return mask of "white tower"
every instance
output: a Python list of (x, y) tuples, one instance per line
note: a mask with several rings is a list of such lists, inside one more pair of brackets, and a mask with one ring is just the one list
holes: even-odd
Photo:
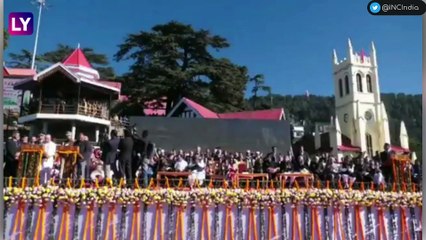
[[(360, 147), (363, 152), (365, 151), (372, 155), (377, 151), (382, 151), (384, 143), (390, 143), (390, 139), (388, 119), (385, 107), (381, 101), (379, 83), (376, 52), (374, 43), (371, 43), (370, 56), (366, 56), (364, 51), (358, 53), (354, 51), (350, 39), (348, 39), (347, 57), (339, 61), (335, 49), (333, 52), (333, 71), (335, 90), (335, 99), (336, 119), (338, 119), (342, 136), (342, 145), (350, 145)], [(331, 146), (336, 149), (339, 146)]]

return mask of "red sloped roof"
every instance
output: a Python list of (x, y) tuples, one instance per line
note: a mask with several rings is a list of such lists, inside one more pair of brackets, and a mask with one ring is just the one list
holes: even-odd
[(85, 56), (83, 52), (80, 48), (77, 48), (69, 55), (63, 63), (65, 65), (81, 66), (85, 67), (92, 68), (91, 64), (90, 63)]
[(361, 150), (361, 148), (356, 146), (346, 145), (340, 145), (342, 146), (338, 146), (338, 150), (344, 152), (360, 152)]
[(283, 110), (282, 108), (279, 108), (275, 109), (262, 110), (250, 111), (238, 112), (230, 113), (226, 113), (218, 114), (219, 118), (224, 119), (241, 119), (262, 120), (281, 120), (281, 118), (283, 114)]
[(129, 100), (129, 97), (126, 95), (120, 95), (119, 97), (119, 101), (125, 102)]
[(218, 114), (212, 111), (197, 103), (189, 99), (185, 98), (183, 98), (183, 101), (186, 105), (191, 107), (199, 113), (202, 117), (207, 118), (213, 118), (217, 119), (218, 118)]
[(404, 148), (403, 148), (399, 146), (392, 145), (391, 148), (392, 151), (399, 153), (409, 153), (410, 151), (410, 149)]
[(4, 76), (9, 77), (28, 77), (36, 75), (36, 71), (34, 69), (16, 68), (8, 68), (4, 67)]
[(119, 89), (121, 89), (122, 83), (118, 82), (109, 81), (103, 80), (99, 80), (98, 82), (103, 84), (106, 85)]

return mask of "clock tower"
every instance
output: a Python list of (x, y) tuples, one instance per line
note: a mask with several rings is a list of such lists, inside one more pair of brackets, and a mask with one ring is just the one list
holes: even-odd
[[(335, 50), (333, 52), (333, 72), (335, 91), (335, 113), (340, 132), (337, 137), (341, 137), (341, 144), (345, 146), (352, 146), (359, 147), (362, 152), (367, 152), (370, 156), (374, 155), (375, 151), (382, 151), (384, 143), (390, 143), (389, 125), (386, 110), (380, 96), (380, 92), (376, 51), (374, 43), (371, 43), (371, 48), (368, 56), (363, 50), (359, 53), (355, 51), (349, 38), (347, 49), (347, 58), (339, 59)], [(332, 146), (335, 151), (341, 146)]]

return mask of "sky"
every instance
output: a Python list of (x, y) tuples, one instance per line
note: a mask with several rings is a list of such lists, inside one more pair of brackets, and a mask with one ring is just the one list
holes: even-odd
[[(150, 30), (155, 24), (163, 24), (173, 20), (208, 30), (227, 39), (231, 45), (228, 49), (221, 50), (217, 55), (231, 59), (234, 63), (247, 66), (251, 75), (264, 74), (267, 85), (271, 86), (273, 93), (298, 95), (307, 92), (317, 95), (332, 95), (334, 91), (332, 71), (332, 50), (336, 49), (339, 58), (346, 58), (347, 46), (347, 39), (351, 38), (354, 50), (359, 52), (363, 49), (368, 53), (373, 40), (377, 50), (379, 78), (382, 92), (400, 92), (414, 94), (421, 94), (421, 17), (415, 16), (372, 16), (367, 11), (368, 1), (345, 1), (337, 0), (301, 1), (270, 0), (266, 1), (244, 0), (179, 0), (119, 0), (47, 0), (47, 8), (42, 13), (38, 53), (53, 50), (58, 43), (93, 48), (96, 52), (107, 54), (113, 67), (118, 74), (125, 73), (129, 67), (129, 62), (113, 62), (113, 56), (118, 50), (118, 46), (128, 34)], [(5, 0), (5, 18), (11, 12), (32, 12), (38, 17), (37, 7), (29, 0)], [(34, 40), (34, 36), (11, 36), (5, 58), (11, 52), (18, 52), (22, 49), (33, 50)]]

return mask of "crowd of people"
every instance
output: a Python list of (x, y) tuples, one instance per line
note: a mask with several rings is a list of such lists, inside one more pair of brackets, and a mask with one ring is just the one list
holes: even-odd
[[(301, 146), (295, 155), (291, 151), (284, 154), (278, 152), (277, 148), (273, 146), (269, 153), (248, 150), (244, 152), (230, 152), (218, 147), (211, 149), (204, 149), (197, 147), (193, 151), (173, 150), (167, 151), (158, 147), (149, 140), (148, 131), (143, 131), (141, 137), (125, 129), (123, 137), (119, 137), (116, 130), (112, 130), (110, 134), (103, 136), (100, 142), (100, 149), (95, 150), (84, 133), (80, 133), (77, 141), (73, 140), (70, 132), (67, 133), (67, 140), (61, 145), (68, 146), (78, 146), (80, 152), (75, 177), (81, 178), (102, 180), (106, 178), (125, 179), (141, 179), (145, 185), (160, 172), (190, 172), (188, 179), (191, 184), (196, 180), (202, 185), (207, 178), (218, 177), (231, 181), (235, 179), (237, 173), (261, 173), (268, 174), (269, 179), (274, 179), (281, 173), (311, 173), (317, 180), (334, 182), (341, 181), (346, 188), (357, 182), (384, 184), (393, 181), (392, 158), (393, 152), (389, 144), (385, 144), (384, 151), (372, 157), (365, 153), (358, 154), (354, 156), (349, 155), (339, 158), (328, 153), (322, 153), (311, 156)], [(14, 132), (12, 138), (6, 143), (5, 176), (16, 176), (17, 164), (19, 157), (19, 146), (23, 144), (41, 144), (44, 149), (43, 163), (40, 170), (41, 180), (46, 183), (51, 177), (60, 178), (60, 158), (55, 158), (56, 145), (49, 134), (41, 134), (37, 137), (24, 137), (20, 139), (18, 132)], [(405, 167), (404, 172), (410, 172), (413, 182), (420, 183), (422, 176), (420, 161), (416, 160)]]

